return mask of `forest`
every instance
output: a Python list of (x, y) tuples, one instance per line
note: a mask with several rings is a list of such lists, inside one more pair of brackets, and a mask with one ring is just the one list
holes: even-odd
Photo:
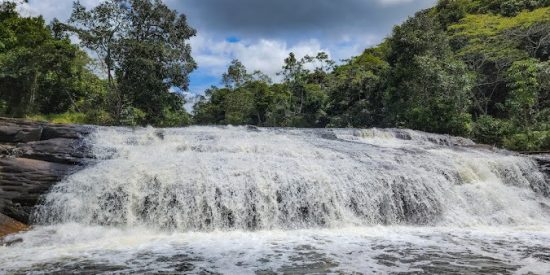
[(261, 71), (250, 72), (239, 60), (231, 61), (219, 87), (207, 89), (190, 114), (184, 110), (184, 97), (173, 90), (188, 90), (189, 74), (198, 66), (193, 59), (189, 39), (197, 33), (187, 22), (185, 15), (173, 11), (159, 0), (109, 0), (89, 11), (76, 1), (69, 22), (46, 23), (42, 17), (21, 17), (14, 3), (4, 2), (0, 7), (0, 116), (17, 117), (58, 122), (83, 123), (105, 125), (151, 125), (161, 127), (177, 127), (191, 125), (253, 125), (265, 127), (339, 128), (354, 127), (358, 128), (381, 127), (403, 128), (468, 137), (478, 142), (520, 151), (550, 151), (550, 0), (440, 0), (434, 7), (420, 11), (400, 25), (380, 44), (344, 61), (334, 61), (325, 53), (299, 58), (292, 53), (286, 58), (279, 74), (281, 81), (273, 81)]

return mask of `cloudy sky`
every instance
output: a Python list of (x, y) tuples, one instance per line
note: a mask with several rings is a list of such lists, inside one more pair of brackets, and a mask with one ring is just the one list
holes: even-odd
[[(346, 59), (360, 53), (366, 48), (377, 44), (391, 32), (392, 26), (401, 22), (419, 10), (433, 5), (436, 0), (164, 0), (169, 6), (187, 15), (190, 24), (198, 30), (198, 35), (192, 41), (193, 55), (199, 66), (198, 70), (191, 75), (191, 92), (200, 93), (211, 85), (219, 85), (221, 75), (230, 61), (235, 58), (240, 59), (250, 71), (260, 70), (275, 78), (282, 65), (283, 59), (292, 51), (298, 56), (325, 51), (335, 60)], [(73, 0), (30, 0), (24, 10), (29, 15), (42, 14), (48, 21), (56, 17), (63, 21), (69, 17)], [(92, 7), (102, 0), (81, 0), (82, 4)]]

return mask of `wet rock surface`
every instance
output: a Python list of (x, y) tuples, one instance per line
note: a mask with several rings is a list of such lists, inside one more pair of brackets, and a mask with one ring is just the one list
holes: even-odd
[(24, 230), (26, 230), (29, 228), (27, 226), (19, 222), (14, 220), (11, 218), (0, 213), (0, 245), (2, 245), (2, 237), (6, 236), (6, 235), (10, 234)]
[[(546, 183), (550, 183), (550, 154), (535, 154), (530, 157), (535, 160), (538, 163), (540, 171), (542, 171), (545, 175), (545, 177)], [(539, 188), (538, 192), (543, 194), (544, 196), (549, 197), (550, 197), (550, 184), (545, 184), (544, 186), (540, 186), (535, 188), (535, 190)]]
[(541, 168), (541, 171), (545, 172), (546, 175), (550, 177), (550, 153), (546, 154), (534, 155), (531, 157), (538, 163)]
[(29, 223), (32, 208), (37, 204), (41, 195), (48, 191), (50, 187), (68, 175), (80, 169), (90, 161), (89, 149), (83, 139), (94, 130), (92, 126), (61, 125), (15, 119), (0, 118), (0, 212), (9, 217), (24, 223)]

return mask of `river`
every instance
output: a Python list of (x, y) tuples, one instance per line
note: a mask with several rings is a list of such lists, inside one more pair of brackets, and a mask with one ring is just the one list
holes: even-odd
[(7, 237), (14, 244), (0, 247), (0, 273), (133, 273), (164, 272), (168, 273), (277, 274), (329, 273), (340, 274), (365, 273), (457, 273), (546, 274), (550, 269), (550, 184), (532, 160), (509, 152), (483, 148), (466, 139), (397, 129), (267, 129), (251, 127), (192, 127), (180, 129), (153, 129), (99, 128), (87, 140), (97, 161), (59, 183), (45, 196), (33, 215), (35, 225), (32, 230)]

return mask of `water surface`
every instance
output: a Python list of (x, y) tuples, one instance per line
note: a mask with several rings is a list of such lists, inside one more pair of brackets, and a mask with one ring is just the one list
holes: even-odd
[(244, 274), (361, 273), (428, 273), (547, 274), (550, 268), (550, 182), (532, 160), (509, 152), (480, 148), (470, 140), (407, 130), (355, 129), (263, 129), (248, 127), (193, 127), (182, 129), (146, 129), (100, 128), (87, 141), (98, 161), (56, 185), (43, 199), (33, 216), (36, 225), (31, 231), (8, 237), (13, 245), (0, 247), (0, 273), (142, 273), (155, 272)]

